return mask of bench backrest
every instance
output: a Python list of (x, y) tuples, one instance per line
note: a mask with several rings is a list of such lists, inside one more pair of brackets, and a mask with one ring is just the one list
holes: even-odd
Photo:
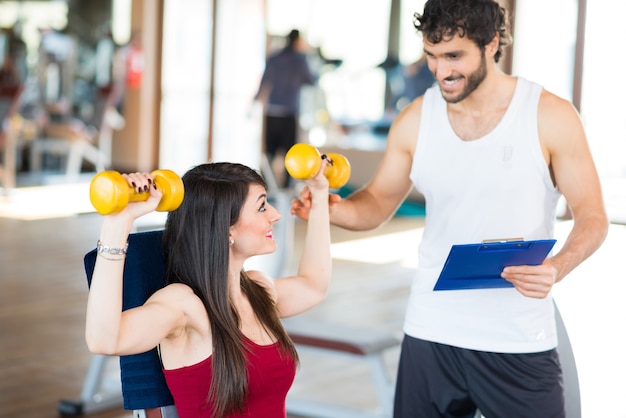
[[(123, 310), (142, 305), (153, 293), (165, 285), (164, 274), (165, 270), (162, 246), (162, 230), (136, 233), (129, 236), (129, 242), (128, 251), (125, 263), (123, 283)], [(157, 350), (156, 348), (145, 353), (120, 357), (122, 392), (124, 400), (124, 408), (128, 410), (137, 410), (160, 407), (175, 404), (166, 384)], [(84, 262), (88, 283), (90, 284), (94, 269), (97, 254), (95, 249), (85, 255)]]

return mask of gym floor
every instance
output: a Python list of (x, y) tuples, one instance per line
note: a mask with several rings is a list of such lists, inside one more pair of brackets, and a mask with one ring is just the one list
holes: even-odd
[[(57, 406), (60, 399), (76, 399), (80, 394), (90, 358), (84, 342), (84, 319), (87, 290), (81, 257), (93, 247), (99, 232), (101, 219), (97, 214), (89, 213), (75, 216), (35, 220), (0, 218), (0, 382), (0, 417), (43, 418), (58, 417)], [(584, 417), (625, 418), (626, 414), (620, 406), (626, 389), (622, 376), (626, 375), (626, 362), (624, 358), (623, 325), (626, 321), (626, 308), (622, 302), (626, 284), (623, 273), (623, 250), (626, 246), (626, 226), (612, 225), (605, 245), (555, 289), (555, 294), (575, 351), (581, 387)], [(304, 315), (310, 318), (369, 328), (400, 331), (409, 284), (414, 266), (422, 219), (417, 217), (396, 218), (377, 230), (365, 233), (348, 232), (333, 228), (334, 275), (328, 300)], [(367, 408), (375, 406), (374, 389), (369, 387), (365, 368), (339, 359), (313, 359), (303, 355), (302, 366), (293, 389), (296, 393), (327, 401), (340, 401), (352, 406)], [(131, 413), (120, 408), (89, 416), (102, 418), (131, 418)], [(293, 254), (299, 254), (303, 223), (297, 222)], [(394, 373), (398, 352), (391, 349), (388, 355), (389, 371)], [(564, 237), (570, 225), (566, 222), (559, 224), (557, 237)], [(289, 268), (293, 268), (297, 260), (295, 256)]]

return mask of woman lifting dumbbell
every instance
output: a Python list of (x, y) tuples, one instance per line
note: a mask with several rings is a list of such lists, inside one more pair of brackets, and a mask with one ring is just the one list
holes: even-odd
[(182, 178), (184, 197), (178, 208), (169, 213), (165, 227), (163, 244), (166, 257), (166, 286), (156, 292), (140, 307), (122, 311), (122, 285), (126, 243), (134, 220), (156, 209), (165, 194), (180, 193), (163, 190), (156, 174), (140, 173), (124, 175), (124, 192), (143, 196), (130, 198), (127, 203), (104, 217), (87, 307), (86, 340), (91, 352), (108, 355), (127, 355), (145, 352), (159, 345), (166, 380), (174, 399), (180, 417), (241, 417), (246, 416), (285, 417), (285, 398), (294, 378), (298, 357), (294, 346), (278, 319), (305, 312), (325, 298), (331, 275), (329, 212), (328, 208), (329, 184), (323, 172), (328, 163), (323, 161), (315, 176), (305, 182), (314, 197), (298, 272), (295, 276), (273, 279), (258, 271), (244, 271), (244, 262), (251, 256), (273, 252), (277, 248), (272, 236), (272, 227), (282, 216), (267, 201), (266, 183), (257, 172), (243, 165), (232, 163), (207, 163), (189, 170)]

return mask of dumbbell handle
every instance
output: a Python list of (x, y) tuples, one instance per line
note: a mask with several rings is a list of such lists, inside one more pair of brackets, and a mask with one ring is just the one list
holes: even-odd
[[(115, 171), (104, 171), (97, 174), (92, 180), (90, 186), (90, 199), (92, 204), (99, 214), (106, 215), (123, 210), (130, 202), (146, 201), (150, 196), (149, 192), (140, 193), (134, 188), (130, 186), (121, 174)], [(170, 170), (156, 170), (151, 173), (157, 189), (162, 192), (163, 195), (156, 209), (158, 211), (172, 211), (179, 207), (182, 202), (184, 195), (184, 187), (182, 181), (178, 175)]]

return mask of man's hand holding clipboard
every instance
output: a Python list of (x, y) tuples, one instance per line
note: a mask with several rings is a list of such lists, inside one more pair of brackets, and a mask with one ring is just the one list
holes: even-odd
[(544, 260), (539, 265), (514, 265), (505, 267), (502, 272), (501, 276), (508, 281), (523, 295), (527, 297), (538, 298), (544, 298), (548, 296), (556, 280), (557, 270), (544, 256)]
[(541, 298), (546, 297), (554, 283), (555, 271), (552, 266), (544, 261), (556, 242), (554, 239), (524, 241), (521, 237), (511, 239), (502, 239), (486, 240), (480, 243), (470, 244), (453, 245), (436, 284), (433, 290), (459, 290), (515, 287), (523, 296)]

